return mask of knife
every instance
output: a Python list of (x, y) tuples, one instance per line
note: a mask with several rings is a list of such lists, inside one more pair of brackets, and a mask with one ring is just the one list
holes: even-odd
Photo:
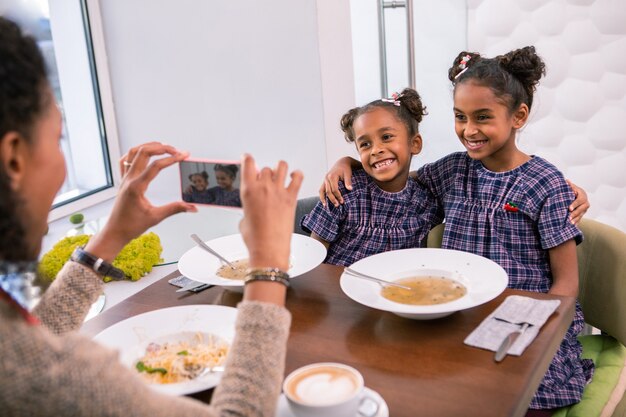
[(514, 343), (517, 339), (520, 336), (524, 333), (529, 326), (529, 323), (523, 323), (520, 329), (514, 331), (510, 333), (506, 336), (497, 350), (495, 354), (494, 360), (497, 362), (501, 362), (506, 355), (509, 349)]
[(175, 291), (178, 292), (183, 292), (187, 291), (198, 292), (210, 287), (214, 285), (210, 284), (202, 283), (195, 281), (192, 282), (177, 290)]

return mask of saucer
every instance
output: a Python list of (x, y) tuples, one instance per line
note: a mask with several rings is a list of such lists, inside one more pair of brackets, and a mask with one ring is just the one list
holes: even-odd
[[(379, 404), (378, 413), (371, 415), (359, 413), (356, 417), (389, 417), (389, 411), (388, 406), (384, 399), (375, 391), (367, 387), (364, 388), (364, 393), (367, 394)], [(296, 416), (292, 413), (286, 398), (284, 394), (281, 394), (279, 399), (276, 413), (276, 417), (294, 417)]]

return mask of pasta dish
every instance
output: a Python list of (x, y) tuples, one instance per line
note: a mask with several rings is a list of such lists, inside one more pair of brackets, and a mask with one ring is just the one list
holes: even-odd
[(150, 343), (146, 348), (145, 355), (138, 359), (134, 367), (151, 383), (164, 384), (183, 382), (196, 378), (205, 372), (224, 363), (229, 347), (227, 343), (215, 336), (198, 332), (188, 341), (182, 341), (174, 343)]

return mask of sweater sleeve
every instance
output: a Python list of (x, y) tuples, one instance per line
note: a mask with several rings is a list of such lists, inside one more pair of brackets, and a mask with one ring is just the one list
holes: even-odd
[(57, 275), (57, 277), (43, 295), (40, 301), (32, 312), (48, 329), (57, 334), (79, 329), (91, 306), (103, 291), (103, 282), (100, 276), (88, 268), (72, 261), (68, 261)]
[(0, 369), (4, 375), (11, 375), (0, 382), (0, 403), (7, 415), (17, 416), (104, 415), (113, 417), (230, 416), (274, 416), (284, 371), (284, 360), (291, 316), (286, 309), (265, 303), (244, 302), (239, 305), (235, 339), (232, 344), (223, 378), (213, 396), (213, 404), (207, 405), (188, 397), (176, 397), (158, 393), (141, 380), (139, 375), (121, 364), (118, 359), (118, 353), (102, 346), (74, 332), (69, 332), (61, 337), (40, 326), (29, 325), (16, 314), (1, 308), (0, 341), (6, 344), (5, 355), (0, 356)]

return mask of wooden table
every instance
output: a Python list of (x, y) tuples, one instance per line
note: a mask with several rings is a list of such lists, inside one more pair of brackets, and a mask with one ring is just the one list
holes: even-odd
[[(309, 363), (326, 361), (341, 362), (355, 367), (363, 374), (367, 385), (385, 397), (392, 417), (423, 415), (431, 417), (446, 416), (523, 416), (538, 385), (573, 318), (575, 299), (506, 289), (503, 294), (486, 304), (439, 319), (427, 321), (410, 320), (360, 305), (347, 297), (338, 286), (342, 267), (323, 264), (308, 273), (294, 279), (287, 298), (287, 306), (293, 316), (286, 363), (286, 373)], [(535, 340), (520, 357), (508, 357), (501, 363), (493, 362), (494, 353), (464, 345), (462, 340), (511, 293), (542, 299), (561, 299), (561, 305), (544, 326)], [(92, 336), (112, 324), (139, 313), (170, 306), (207, 303), (235, 306), (243, 295), (216, 287), (197, 293), (176, 293), (167, 280), (171, 274), (84, 324), (82, 332)], [(209, 401), (211, 391), (193, 396), (204, 401)]]

